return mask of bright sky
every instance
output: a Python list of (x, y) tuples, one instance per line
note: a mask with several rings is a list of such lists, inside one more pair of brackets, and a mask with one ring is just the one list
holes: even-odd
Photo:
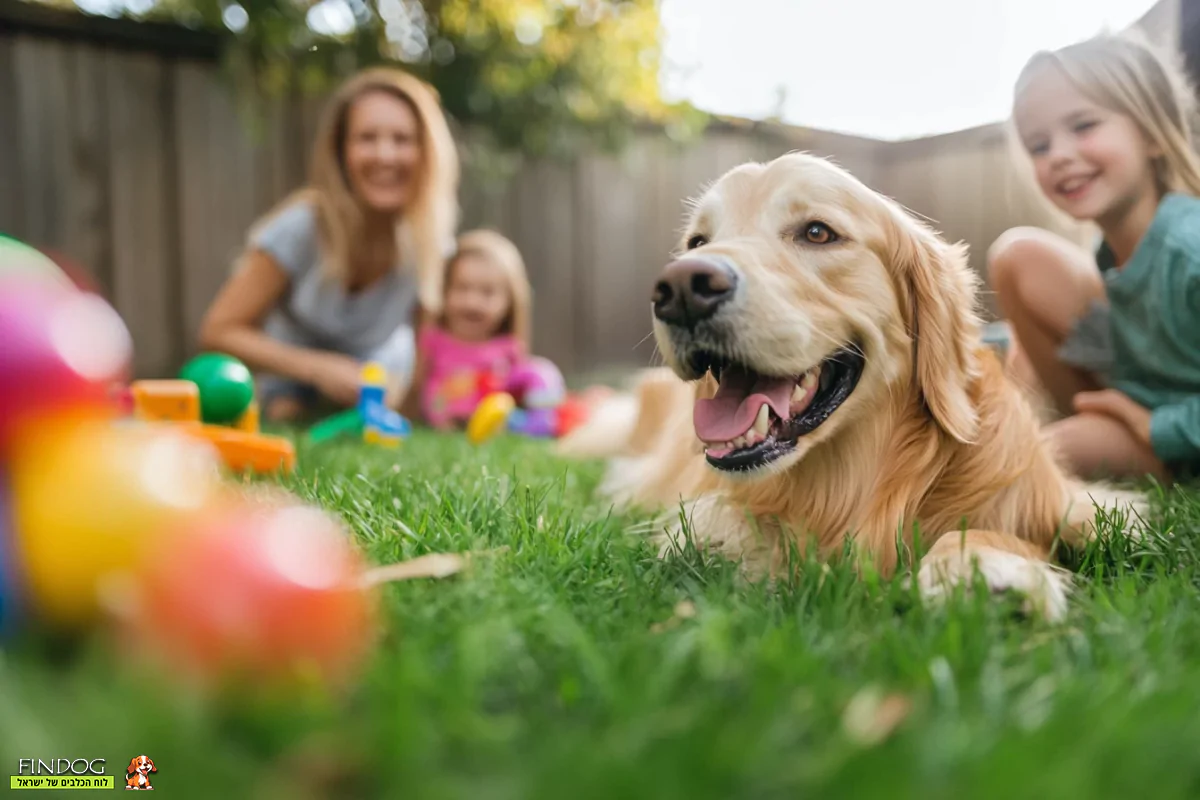
[(1103, 31), (1124, 29), (1154, 5), (1154, 0), (663, 0), (661, 9), (668, 66), (662, 80), (665, 95), (685, 99), (710, 112), (750, 118), (769, 117), (779, 106), (780, 86), (787, 91), (781, 117), (788, 123), (888, 139), (900, 139), (940, 133), (998, 121), (1008, 117), (1012, 85), (1023, 63), (1036, 50), (1061, 46)]

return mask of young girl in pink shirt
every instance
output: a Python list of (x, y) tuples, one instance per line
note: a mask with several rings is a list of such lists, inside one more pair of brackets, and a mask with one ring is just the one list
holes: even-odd
[(445, 276), (445, 296), (441, 315), (421, 331), (418, 340), (422, 418), (430, 425), (440, 429), (463, 427), (485, 395), (501, 390), (510, 372), (528, 356), (530, 344), (530, 289), (523, 260), (513, 242), (490, 230), (474, 230), (461, 235)]

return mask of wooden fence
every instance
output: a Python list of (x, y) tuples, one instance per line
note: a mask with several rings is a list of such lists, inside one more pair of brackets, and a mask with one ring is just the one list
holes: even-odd
[[(109, 20), (86, 23), (9, 0), (0, 1), (0, 229), (39, 245), (57, 248), (89, 269), (126, 319), (135, 337), (139, 375), (168, 375), (194, 350), (196, 330), (206, 306), (229, 271), (252, 221), (302, 182), (318, 103), (296, 97), (264, 109), (265, 126), (248, 126), (218, 68), (214, 44), (200, 33)], [(621, 156), (585, 155), (568, 164), (532, 163), (505, 185), (488, 185), (467, 165), (461, 199), (464, 226), (490, 225), (511, 236), (525, 254), (535, 292), (535, 348), (570, 372), (648, 363), (649, 285), (674, 244), (686, 199), (731, 166), (800, 149), (832, 157), (868, 183), (933, 221), (947, 236), (970, 243), (974, 267), (981, 268), (986, 247), (1002, 230), (1017, 224), (1043, 225), (1081, 240), (1087, 232), (1050, 214), (1011, 164), (1002, 129), (991, 127), (913, 142), (891, 143), (785, 126), (721, 124), (695, 144), (682, 148), (660, 132), (644, 131)]]

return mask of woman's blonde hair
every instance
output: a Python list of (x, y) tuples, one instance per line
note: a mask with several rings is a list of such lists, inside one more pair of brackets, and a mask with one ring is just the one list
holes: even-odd
[(1126, 32), (1118, 34), (1105, 34), (1053, 51), (1039, 51), (1025, 65), (1016, 83), (1015, 98), (1048, 66), (1057, 67), (1085, 96), (1103, 107), (1131, 118), (1161, 153), (1153, 159), (1159, 193), (1179, 192), (1200, 196), (1200, 161), (1194, 149), (1192, 137), (1195, 129), (1195, 96), (1177, 58), (1154, 47), (1140, 34)]
[(511, 305), (497, 333), (511, 334), (528, 353), (531, 347), (531, 297), (532, 293), (523, 258), (513, 242), (496, 231), (485, 229), (477, 229), (465, 232), (458, 237), (456, 250), (447, 269), (447, 283), (451, 271), (462, 258), (472, 256), (484, 259), (504, 275), (509, 288)]
[(421, 157), (415, 196), (396, 224), (396, 256), (415, 263), (418, 298), (422, 307), (433, 314), (441, 310), (446, 255), (458, 222), (457, 194), (460, 175), (458, 152), (435, 89), (419, 79), (399, 69), (380, 67), (363, 70), (344, 82), (326, 104), (316, 135), (310, 162), (308, 185), (283, 201), (273, 214), (299, 200), (312, 203), (317, 217), (325, 276), (344, 283), (350, 279), (353, 247), (362, 240), (365, 216), (346, 178), (344, 147), (350, 109), (356, 101), (368, 93), (383, 92), (406, 102), (417, 117)]

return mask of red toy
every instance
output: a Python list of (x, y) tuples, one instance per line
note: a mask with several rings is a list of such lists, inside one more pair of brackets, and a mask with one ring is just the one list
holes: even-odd
[(197, 669), (201, 677), (239, 675), (266, 678), (285, 678), (306, 674), (335, 681), (352, 673), (374, 641), (375, 615), (373, 596), (362, 584), (362, 560), (342, 528), (323, 511), (296, 505), (267, 507), (241, 506), (192, 530), (142, 574), (132, 625), (134, 640), (152, 644), (159, 654), (185, 668)]

